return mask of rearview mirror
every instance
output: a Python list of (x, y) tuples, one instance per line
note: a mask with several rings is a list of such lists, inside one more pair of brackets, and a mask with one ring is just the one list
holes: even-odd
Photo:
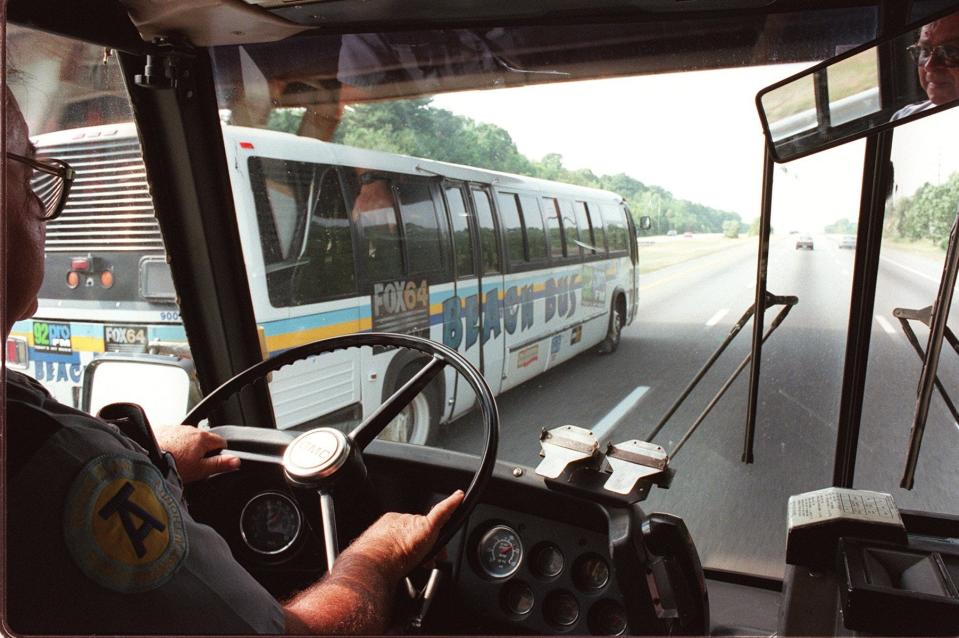
[(785, 162), (863, 137), (873, 132), (892, 127), (959, 104), (959, 48), (955, 36), (959, 31), (959, 12), (954, 11), (932, 20), (916, 24), (899, 34), (861, 46), (766, 88), (757, 95), (757, 105), (768, 144), (776, 161)]
[(163, 355), (112, 355), (108, 354), (93, 360), (87, 367), (84, 373), (81, 409), (95, 415), (103, 406), (118, 402), (134, 403), (142, 406), (152, 426), (181, 423), (184, 417), (199, 397), (199, 389), (196, 382), (193, 365), (190, 360)]

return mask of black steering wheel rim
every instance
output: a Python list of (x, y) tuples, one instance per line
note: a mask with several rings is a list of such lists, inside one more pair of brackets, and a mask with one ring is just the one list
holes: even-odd
[[(184, 418), (183, 424), (195, 426), (225, 399), (269, 373), (308, 357), (343, 349), (370, 346), (401, 347), (421, 352), (451, 367), (467, 381), (473, 389), (486, 426), (486, 439), (480, 465), (466, 489), (463, 501), (443, 527), (436, 543), (423, 562), (429, 561), (447, 544), (466, 521), (488, 485), (495, 463), (498, 444), (499, 414), (492, 391), (485, 379), (463, 355), (437, 342), (409, 335), (370, 332), (347, 335), (319, 340), (290, 349), (251, 366), (222, 384), (201, 400)], [(359, 452), (371, 441), (375, 434), (357, 446)]]

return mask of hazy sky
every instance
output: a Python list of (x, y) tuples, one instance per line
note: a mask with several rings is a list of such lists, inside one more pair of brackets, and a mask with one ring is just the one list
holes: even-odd
[[(625, 173), (645, 183), (662, 186), (680, 198), (739, 213), (747, 223), (758, 216), (761, 200), (763, 137), (754, 99), (760, 89), (797, 72), (808, 65), (780, 65), (591, 81), (435, 96), (433, 104), (479, 121), (494, 123), (508, 130), (521, 152), (535, 160), (550, 152), (561, 153), (567, 168), (590, 168), (597, 174)], [(857, 218), (863, 147), (860, 141), (778, 168), (774, 211), (790, 229), (820, 232), (823, 226), (842, 217)], [(956, 151), (939, 149), (933, 154), (918, 152), (925, 165), (897, 168), (897, 180), (903, 181), (900, 192), (912, 192), (920, 183), (959, 169)], [(959, 118), (950, 116), (952, 139), (959, 139)], [(928, 118), (941, 127), (946, 116)]]

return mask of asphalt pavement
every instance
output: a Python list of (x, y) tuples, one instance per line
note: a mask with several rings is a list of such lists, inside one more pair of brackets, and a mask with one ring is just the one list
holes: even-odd
[[(799, 296), (799, 303), (764, 347), (754, 463), (742, 464), (748, 378), (748, 367), (671, 462), (677, 474), (670, 490), (656, 490), (642, 506), (648, 511), (667, 511), (684, 517), (706, 566), (781, 578), (785, 543), (786, 502), (790, 495), (829, 486), (832, 479), (854, 251), (841, 249), (833, 238), (817, 235), (815, 251), (795, 250), (792, 236), (775, 237), (771, 246), (768, 289), (774, 294)], [(682, 263), (641, 277), (639, 318), (624, 330), (620, 349), (610, 357), (588, 352), (498, 397), (502, 420), (500, 458), (536, 467), (541, 429), (566, 424), (582, 425), (613, 441), (646, 437), (753, 300), (756, 263), (755, 243)], [(884, 248), (880, 267), (855, 487), (891, 492), (900, 507), (956, 513), (959, 508), (954, 472), (959, 463), (959, 430), (938, 395), (934, 396), (914, 490), (898, 489), (905, 460), (921, 363), (891, 313), (895, 307), (918, 309), (933, 303), (942, 264)], [(701, 384), (669, 421), (655, 441), (671, 451), (728, 376), (748, 354), (752, 327), (749, 323)], [(478, 452), (482, 430), (467, 417), (451, 424), (441, 443), (450, 449)], [(939, 376), (959, 401), (959, 358), (945, 347)], [(923, 346), (928, 332), (920, 325), (915, 328)], [(766, 312), (767, 326), (777, 309)]]

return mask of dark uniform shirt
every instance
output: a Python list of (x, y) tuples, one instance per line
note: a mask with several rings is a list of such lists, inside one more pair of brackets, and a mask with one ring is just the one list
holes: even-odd
[(8, 442), (7, 543), (7, 622), (14, 631), (26, 633), (124, 634), (282, 633), (285, 627), (282, 606), (235, 561), (226, 542), (211, 528), (192, 519), (182, 498), (182, 484), (173, 469), (164, 477), (142, 449), (111, 424), (57, 403), (35, 380), (7, 370), (7, 425)]

